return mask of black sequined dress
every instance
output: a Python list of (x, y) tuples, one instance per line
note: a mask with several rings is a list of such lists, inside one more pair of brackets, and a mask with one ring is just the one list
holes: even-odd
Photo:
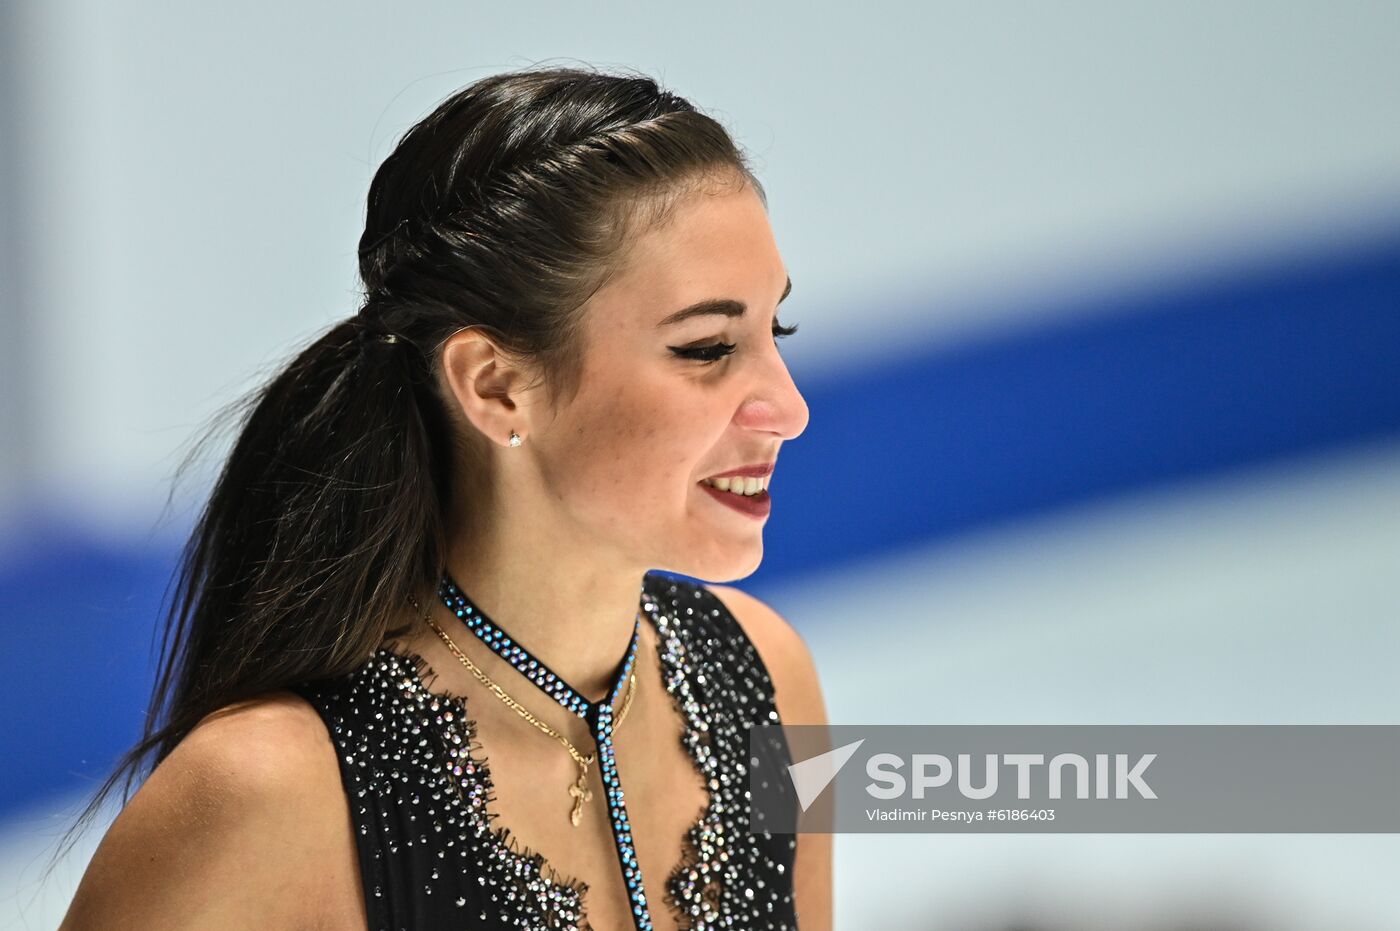
[[(319, 711), (335, 744), (355, 832), (370, 931), (439, 931), (443, 929), (590, 929), (585, 913), (587, 884), (558, 875), (542, 856), (520, 846), (487, 806), (494, 798), (489, 768), (464, 701), (429, 690), (430, 671), (421, 657), (381, 648), (360, 668), (345, 676), (302, 684), (294, 688)], [(646, 902), (635, 927), (650, 928), (649, 913), (666, 908), (682, 929), (796, 929), (792, 881), (795, 835), (750, 830), (748, 728), (753, 724), (780, 723), (768, 671), (737, 621), (718, 597), (697, 583), (648, 572), (642, 586), (642, 618), (656, 627), (664, 685), (685, 720), (682, 743), (709, 786), (710, 804), (687, 836), (683, 859), (665, 880), (665, 903)], [(764, 753), (763, 772), (784, 772), (786, 744), (767, 741), (755, 752)], [(619, 834), (624, 876), (630, 862)], [(628, 774), (617, 774), (624, 789)]]

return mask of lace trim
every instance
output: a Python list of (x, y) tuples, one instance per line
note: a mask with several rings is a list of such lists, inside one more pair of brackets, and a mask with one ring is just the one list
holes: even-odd
[[(686, 646), (669, 622), (653, 618), (665, 645), (659, 656), (665, 675), (665, 687), (687, 724), (680, 740), (695, 764), (707, 797), (696, 820), (683, 838), (681, 862), (668, 876), (665, 885), (665, 900), (677, 920), (679, 931), (693, 931), (704, 922), (718, 921), (722, 889), (715, 868), (705, 872), (712, 878), (702, 886), (698, 885), (705, 835), (713, 836), (720, 819), (718, 793), (709, 786), (709, 773), (714, 767), (714, 756), (708, 730), (700, 727), (699, 708), (684, 673)], [(688, 896), (686, 887), (689, 882), (698, 883)], [(700, 906), (699, 914), (691, 913), (694, 905)]]
[[(474, 817), (484, 818), (488, 835), (496, 844), (499, 852), (508, 856), (513, 866), (522, 867), (561, 894), (572, 897), (578, 904), (580, 923), (576, 931), (595, 931), (586, 916), (586, 896), (589, 886), (586, 881), (565, 875), (554, 868), (542, 854), (520, 841), (506, 825), (496, 825), (499, 814), (488, 807), (496, 798), (488, 760), (479, 741), (477, 723), (465, 713), (466, 697), (435, 687), (438, 675), (426, 658), (412, 650), (397, 650), (382, 646), (377, 652), (398, 661), (399, 671), (413, 679), (415, 688), (441, 703), (453, 713), (453, 720), (444, 722), (445, 737), (455, 746), (457, 737), (473, 767), (472, 776), (483, 789), (478, 798), (466, 797), (457, 779), (445, 778), (461, 800), (465, 812)], [(508, 871), (512, 877), (521, 878), (520, 868)]]

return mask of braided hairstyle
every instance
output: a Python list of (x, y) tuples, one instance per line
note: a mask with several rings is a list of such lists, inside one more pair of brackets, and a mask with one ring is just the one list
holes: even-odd
[(181, 556), (144, 734), (92, 797), (65, 837), (89, 820), (123, 774), (127, 801), (135, 778), (157, 766), (204, 716), (226, 705), (312, 679), (343, 674), (358, 666), (386, 639), (403, 631), (391, 625), (409, 594), (435, 584), (445, 566), (448, 514), (470, 503), (485, 462), (483, 438), (448, 413), (435, 376), (437, 350), (464, 326), (484, 329), (502, 353), (528, 361), (541, 373), (551, 405), (575, 391), (579, 372), (580, 308), (620, 264), (628, 238), (664, 221), (676, 199), (718, 183), (748, 183), (767, 201), (741, 150), (719, 123), (644, 75), (575, 68), (530, 68), (484, 78), (454, 93), (407, 131), (373, 177), (358, 254), (364, 304), (298, 353), (270, 381), (233, 405), (240, 432)]

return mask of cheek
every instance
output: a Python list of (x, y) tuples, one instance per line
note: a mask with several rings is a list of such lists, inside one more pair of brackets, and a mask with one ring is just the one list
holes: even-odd
[(560, 450), (555, 474), (568, 486), (567, 495), (585, 510), (597, 506), (633, 521), (644, 518), (648, 507), (655, 513), (684, 499), (713, 442), (702, 412), (694, 403), (686, 405), (673, 386), (667, 391), (645, 390), (635, 385), (600, 398), (573, 417), (568, 448)]

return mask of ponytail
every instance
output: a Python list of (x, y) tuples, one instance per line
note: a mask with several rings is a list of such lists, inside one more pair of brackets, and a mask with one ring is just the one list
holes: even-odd
[(389, 625), (409, 594), (437, 581), (444, 558), (448, 468), (440, 403), (430, 389), (425, 356), (410, 339), (374, 322), (371, 308), (334, 326), (286, 365), (271, 381), (233, 405), (249, 412), (182, 555), (176, 597), (169, 609), (155, 687), (142, 736), (83, 809), (69, 833), (88, 821), (124, 774), (127, 794), (142, 762), (158, 765), (205, 715), (229, 704), (297, 683), (344, 673), (363, 663), (385, 638), (401, 633)]

